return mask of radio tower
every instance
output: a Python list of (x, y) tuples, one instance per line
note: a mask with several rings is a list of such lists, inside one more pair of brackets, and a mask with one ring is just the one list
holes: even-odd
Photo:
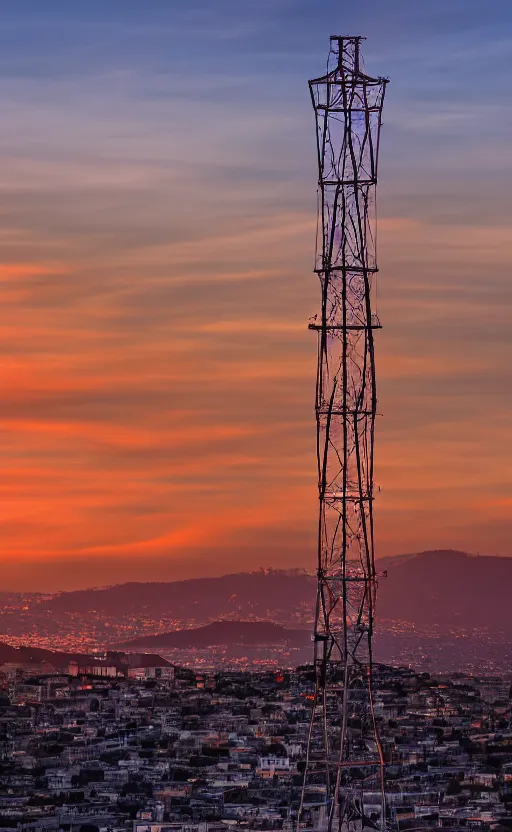
[(374, 218), (379, 138), (386, 79), (367, 76), (360, 56), (361, 37), (331, 37), (327, 75), (309, 82), (316, 121), (319, 176), (319, 207), (316, 268), (321, 284), (321, 312), (309, 325), (318, 332), (318, 367), (316, 399), (318, 479), (320, 503), (318, 537), (318, 588), (314, 633), (315, 690), (299, 816), (300, 826), (358, 832), (365, 828), (383, 829), (386, 821), (383, 756), (374, 715), (372, 692), (372, 636), (377, 582), (374, 559), (373, 520), (373, 455), (376, 397), (373, 331), (381, 327), (372, 306), (372, 279), (376, 269)]

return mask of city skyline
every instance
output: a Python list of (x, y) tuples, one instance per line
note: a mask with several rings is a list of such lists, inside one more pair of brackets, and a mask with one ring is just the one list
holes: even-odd
[(437, 0), (425, 7), (393, 0), (384, 13), (374, 0), (356, 12), (329, 1), (320, 12), (301, 0), (219, 1), (213, 13), (206, 2), (147, 3), (91, 2), (81, 9), (22, 0), (3, 15), (0, 92), (6, 118), (0, 141), (3, 210), (1, 414), (2, 453), (0, 577), (5, 588), (59, 589), (129, 580), (165, 580), (265, 567), (314, 567), (317, 504), (314, 409), (316, 343), (306, 324), (318, 310), (317, 280), (314, 273), (316, 159), (307, 80), (323, 66), (329, 34), (364, 34), (367, 70), (392, 76), (384, 121), (380, 166), (378, 311), (384, 328), (376, 337), (379, 410), (376, 444), (376, 556), (447, 547), (509, 556), (510, 506), (510, 311), (511, 209), (508, 193), (512, 123), (505, 106), (512, 41), (508, 36), (512, 13), (504, 2)]

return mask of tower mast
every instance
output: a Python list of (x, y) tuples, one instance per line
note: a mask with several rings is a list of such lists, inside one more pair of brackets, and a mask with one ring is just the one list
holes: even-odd
[(316, 393), (317, 450), (319, 501), (318, 552), (318, 584), (314, 634), (315, 691), (299, 817), (299, 822), (319, 828), (359, 832), (364, 828), (384, 828), (386, 816), (384, 788), (384, 762), (374, 714), (372, 687), (372, 637), (377, 583), (374, 556), (373, 503), (373, 455), (376, 402), (374, 332), (381, 327), (373, 307), (372, 284), (376, 266), (374, 217), (381, 115), (387, 80), (365, 75), (360, 52), (361, 37), (331, 37), (327, 74), (309, 82), (317, 129), (319, 213), (315, 270), (321, 283), (321, 313), (309, 326), (318, 333), (318, 367)]

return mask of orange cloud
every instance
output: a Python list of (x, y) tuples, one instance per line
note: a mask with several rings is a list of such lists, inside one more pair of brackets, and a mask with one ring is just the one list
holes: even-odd
[[(318, 309), (319, 282), (310, 269), (315, 224), (309, 215), (285, 213), (267, 218), (214, 223), (185, 242), (164, 243), (129, 239), (124, 247), (97, 251), (92, 243), (41, 241), (34, 233), (29, 263), (21, 258), (0, 267), (0, 298), (7, 322), (0, 333), (0, 475), (2, 554), (4, 563), (69, 563), (90, 558), (97, 584), (107, 563), (142, 563), (145, 556), (170, 563), (186, 558), (191, 573), (210, 558), (219, 573), (235, 561), (250, 569), (253, 565), (313, 565), (317, 507), (314, 408), (316, 340), (307, 330), (308, 317)], [(439, 546), (485, 550), (485, 541), (497, 541), (506, 512), (508, 473), (502, 460), (509, 429), (498, 403), (509, 366), (498, 336), (508, 313), (497, 282), (482, 295), (475, 271), (487, 260), (504, 262), (509, 254), (505, 229), (448, 229), (397, 217), (381, 223), (379, 297), (384, 329), (377, 337), (379, 409), (385, 415), (377, 423), (376, 478), (382, 489), (375, 504), (379, 554)], [(443, 267), (445, 254), (452, 263), (455, 251), (473, 275), (451, 284)], [(409, 263), (420, 260), (423, 272), (411, 276)], [(236, 558), (250, 550), (248, 563)]]

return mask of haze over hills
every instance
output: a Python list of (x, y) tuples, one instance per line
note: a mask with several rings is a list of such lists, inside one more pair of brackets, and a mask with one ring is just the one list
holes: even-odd
[(260, 570), (256, 572), (232, 574), (220, 577), (191, 579), (183, 581), (163, 583), (128, 583), (102, 588), (60, 593), (40, 604), (41, 608), (56, 613), (87, 613), (91, 611), (113, 615), (140, 614), (149, 612), (156, 618), (168, 613), (178, 620), (196, 620), (203, 623), (231, 614), (252, 615), (280, 620), (288, 620), (298, 608), (302, 607), (309, 612), (314, 601), (315, 580), (303, 571)]
[[(221, 618), (262, 618), (285, 624), (307, 623), (311, 618), (315, 597), (315, 578), (301, 571), (293, 572), (262, 570), (258, 572), (236, 574), (215, 578), (204, 578), (168, 583), (130, 583), (104, 588), (62, 593), (38, 603), (38, 608), (56, 614), (85, 614), (94, 611), (96, 615), (148, 615), (157, 620), (164, 614), (199, 625)], [(453, 550), (439, 550), (377, 560), (379, 574), (387, 570), (387, 577), (379, 577), (378, 618), (408, 621), (419, 627), (437, 626), (441, 631), (459, 627), (512, 633), (512, 618), (508, 612), (509, 589), (512, 584), (512, 558), (473, 555)]]
[[(311, 632), (316, 590), (316, 578), (302, 571), (261, 570), (253, 572), (167, 583), (131, 583), (53, 595), (10, 594), (0, 602), (0, 640), (11, 645), (87, 654), (110, 645), (130, 645), (129, 650), (166, 649), (158, 639), (167, 639), (169, 651), (190, 650), (190, 658), (213, 635), (230, 649), (235, 645), (242, 656), (251, 645), (285, 644), (281, 654), (299, 649), (311, 652)], [(443, 550), (381, 559), (376, 563), (379, 570), (375, 654), (382, 661), (417, 664), (434, 656), (439, 666), (457, 668), (464, 653), (464, 668), (474, 666), (492, 654), (494, 665), (503, 659), (507, 641), (512, 639), (512, 619), (508, 611), (509, 588), (512, 584), (512, 558), (478, 557), (459, 551)], [(287, 631), (269, 630), (265, 636), (264, 626), (279, 627)], [(290, 635), (299, 629), (304, 634)], [(202, 628), (192, 635), (192, 628)]]
[(427, 552), (381, 562), (388, 571), (388, 577), (379, 581), (378, 617), (408, 621), (419, 627), (437, 626), (441, 632), (457, 627), (467, 630), (485, 630), (512, 635), (512, 617), (509, 610), (510, 589), (512, 578), (512, 558), (469, 555), (463, 552), (450, 550)]

